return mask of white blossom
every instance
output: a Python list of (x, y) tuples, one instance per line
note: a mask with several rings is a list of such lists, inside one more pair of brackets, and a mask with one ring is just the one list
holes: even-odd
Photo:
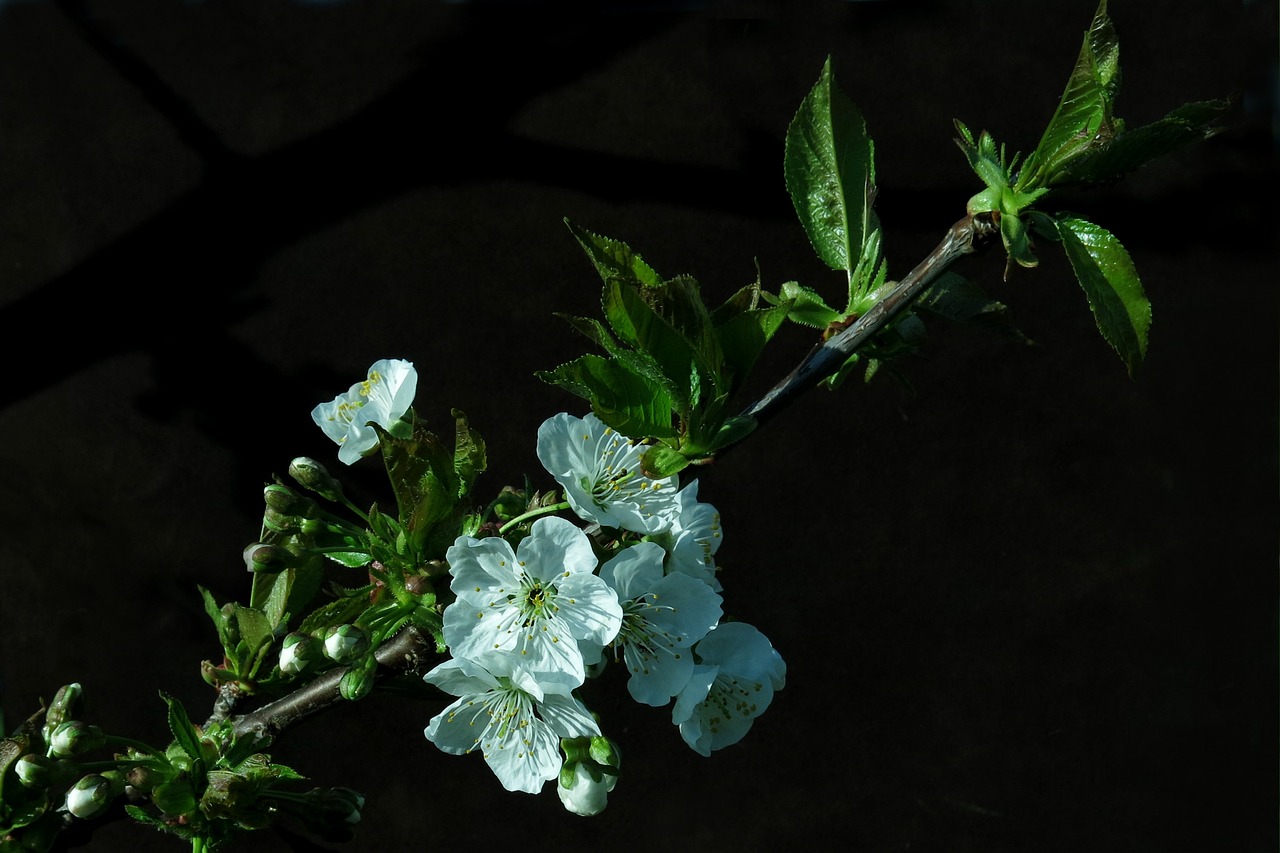
[(725, 623), (712, 630), (694, 649), (699, 659), (689, 682), (676, 699), (672, 717), (686, 743), (701, 755), (708, 756), (713, 751), (735, 743), (744, 737), (755, 719), (767, 709), (776, 691), (785, 685), (785, 663), (766, 637), (755, 628), (745, 623)]
[(614, 591), (594, 573), (597, 561), (587, 536), (569, 520), (552, 517), (538, 519), (515, 551), (502, 537), (479, 539), (461, 535), (446, 554), (453, 580), (450, 588), (458, 598), (444, 612), (444, 638), (454, 657), (475, 661), (494, 674), (510, 677), (513, 683), (540, 699), (544, 693), (567, 693), (585, 681), (584, 657), (578, 641), (598, 647), (614, 639), (622, 623), (622, 608)]
[(670, 528), (678, 513), (676, 498), (679, 483), (675, 476), (653, 480), (641, 471), (641, 458), (646, 448), (609, 428), (592, 413), (581, 419), (561, 413), (544, 422), (538, 430), (537, 455), (544, 466), (565, 490), (566, 497), (577, 516), (607, 526), (642, 533), (657, 533)]
[(666, 566), (668, 572), (679, 572), (704, 581), (718, 592), (723, 588), (716, 576), (715, 555), (722, 542), (722, 533), (719, 513), (713, 505), (697, 501), (699, 481), (695, 479), (677, 493), (677, 514), (670, 530), (657, 538), (668, 551)]
[(478, 749), (506, 790), (538, 793), (547, 781), (558, 776), (562, 762), (559, 747), (561, 737), (577, 737), (600, 734), (598, 727), (585, 707), (573, 696), (551, 693), (539, 697), (517, 687), (508, 678), (496, 676), (474, 662), (452, 659), (440, 664), (424, 676), (424, 680), (459, 698), (431, 720), (424, 732), (426, 738), (447, 754), (465, 754)]
[(628, 690), (635, 700), (654, 707), (665, 705), (684, 688), (693, 672), (694, 662), (690, 647), (702, 638), (715, 626), (721, 615), (721, 598), (707, 584), (683, 574), (663, 575), (663, 549), (655, 543), (642, 542), (624, 550), (601, 568), (601, 576), (617, 593), (623, 608), (622, 626), (612, 646), (620, 651), (630, 675)]
[(416, 392), (417, 374), (411, 362), (395, 359), (383, 359), (371, 365), (366, 379), (353, 385), (347, 392), (336, 397), (331, 402), (318, 405), (312, 411), (312, 418), (325, 434), (340, 446), (338, 457), (344, 463), (350, 465), (377, 446), (379, 439), (371, 424), (375, 424), (387, 430), (409, 410)]

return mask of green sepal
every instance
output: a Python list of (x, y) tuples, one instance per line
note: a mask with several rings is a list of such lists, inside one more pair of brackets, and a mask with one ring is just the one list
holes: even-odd
[(846, 270), (851, 278), (861, 256), (875, 187), (874, 148), (861, 113), (851, 99), (836, 86), (829, 56), (817, 82), (805, 98), (788, 128), (785, 139), (784, 176), (786, 185), (801, 223), (820, 259), (834, 270)]
[(658, 444), (650, 446), (641, 457), (641, 469), (644, 475), (653, 479), (662, 479), (674, 475), (683, 470), (690, 464), (690, 460), (683, 454), (665, 445)]
[(1131, 377), (1135, 374), (1145, 355), (1152, 315), (1151, 307), (1129, 254), (1112, 234), (1094, 223), (1064, 214), (1052, 220), (1057, 229), (1063, 248), (1081, 286), (1084, 290), (1100, 332), (1124, 362)]

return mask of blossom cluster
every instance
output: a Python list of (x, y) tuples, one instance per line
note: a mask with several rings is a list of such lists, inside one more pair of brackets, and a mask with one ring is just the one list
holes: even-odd
[[(642, 470), (644, 445), (617, 433), (591, 413), (580, 419), (563, 412), (542, 423), (537, 436), (537, 457), (563, 490), (565, 501), (515, 533), (481, 536), (459, 535), (445, 554), (454, 601), (443, 611), (443, 639), (452, 656), (426, 674), (425, 680), (456, 699), (430, 721), (424, 736), (447, 754), (480, 753), (507, 790), (537, 793), (553, 778), (568, 810), (585, 815), (600, 812), (617, 779), (618, 753), (575, 692), (613, 660), (625, 664), (629, 694), (638, 702), (653, 707), (672, 706), (672, 722), (688, 745), (703, 756), (739, 741), (785, 683), (785, 664), (764, 635), (744, 622), (724, 622), (716, 558), (721, 542), (720, 515), (713, 505), (700, 501), (696, 479), (681, 488), (676, 477), (652, 478)], [(312, 412), (313, 419), (339, 447), (339, 459), (349, 465), (379, 447), (379, 430), (398, 435), (416, 392), (417, 376), (411, 362), (385, 359), (371, 366), (366, 379)], [(348, 624), (325, 634), (325, 654), (336, 660), (360, 635)], [(280, 663), (282, 673), (303, 667), (303, 648), (286, 645)], [(570, 508), (584, 526), (548, 512)]]
[(570, 810), (581, 811), (587, 795), (566, 789), (563, 779), (592, 791), (588, 812), (598, 811), (613, 778), (595, 784), (578, 766), (566, 767), (559, 751), (560, 740), (601, 736), (597, 722), (573, 692), (609, 658), (623, 661), (629, 673), (628, 690), (636, 701), (658, 708), (673, 703), (672, 720), (688, 745), (703, 756), (740, 740), (785, 682), (785, 664), (764, 635), (744, 622), (721, 622), (722, 604), (714, 559), (721, 540), (720, 517), (713, 506), (699, 501), (697, 480), (680, 489), (676, 478), (652, 479), (641, 471), (642, 446), (610, 429), (592, 414), (580, 419), (563, 413), (546, 421), (538, 432), (537, 457), (563, 489), (571, 509), (580, 518), (615, 534), (602, 549), (575, 523), (559, 517), (540, 517), (514, 547), (503, 538), (459, 536), (446, 555), (456, 601), (444, 611), (444, 639), (453, 657), (426, 674), (425, 680), (457, 698), (426, 727), (425, 736), (445, 752), (461, 754), (479, 750), (502, 784), (511, 791), (539, 792), (546, 781), (561, 777), (560, 793)]

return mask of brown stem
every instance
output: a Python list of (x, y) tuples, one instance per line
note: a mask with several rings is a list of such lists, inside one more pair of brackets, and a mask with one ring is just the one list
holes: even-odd
[(998, 231), (998, 226), (988, 213), (976, 216), (968, 216), (956, 222), (933, 250), (866, 313), (840, 332), (812, 349), (795, 369), (743, 413), (761, 423), (788, 405), (802, 392), (815, 386), (824, 379), (836, 373), (852, 354), (906, 309), (947, 269), (960, 258), (977, 250), (982, 239)]
[[(322, 674), (297, 690), (250, 713), (233, 719), (237, 738), (253, 737), (260, 747), (264, 747), (283, 731), (303, 719), (343, 701), (339, 692), (339, 682), (347, 668), (339, 668)], [(408, 673), (417, 674), (425, 670), (428, 661), (435, 653), (435, 641), (412, 626), (408, 626), (391, 639), (379, 646), (374, 655), (380, 665), (377, 677), (382, 680), (396, 674)]]

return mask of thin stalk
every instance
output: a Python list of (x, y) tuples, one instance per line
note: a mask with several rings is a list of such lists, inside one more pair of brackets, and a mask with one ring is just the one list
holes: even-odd
[(960, 258), (977, 251), (981, 239), (998, 232), (998, 226), (988, 214), (967, 217), (956, 222), (933, 250), (865, 314), (837, 334), (813, 348), (794, 370), (742, 413), (762, 423), (794, 401), (796, 397), (837, 372), (849, 357), (904, 311), (944, 272)]

